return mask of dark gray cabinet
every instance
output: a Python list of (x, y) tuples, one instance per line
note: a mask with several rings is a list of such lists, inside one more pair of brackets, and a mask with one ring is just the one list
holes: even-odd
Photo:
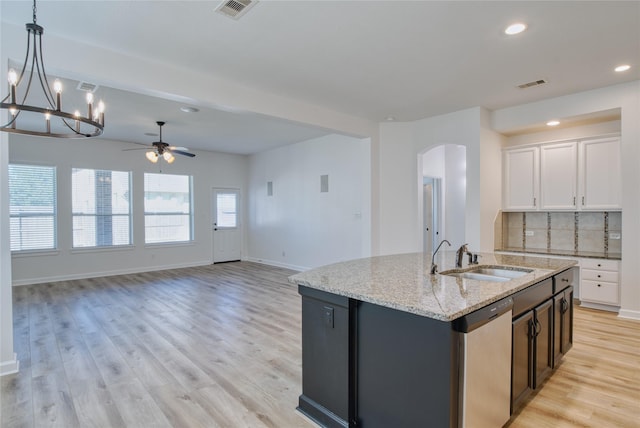
[(569, 287), (561, 291), (554, 296), (554, 357), (553, 362), (554, 368), (557, 367), (563, 355), (565, 355), (572, 346), (573, 340), (573, 286)]
[(534, 346), (534, 358), (535, 364), (533, 388), (538, 388), (542, 383), (551, 373), (553, 366), (553, 303), (551, 298), (535, 308), (534, 309), (534, 321), (532, 331)]
[(540, 386), (545, 379), (549, 376), (553, 367), (553, 301), (548, 299), (541, 304), (519, 316), (512, 324), (512, 412), (527, 397), (532, 390)]
[(513, 413), (532, 391), (540, 387), (544, 381), (558, 364), (563, 355), (571, 348), (573, 339), (573, 288), (570, 284), (573, 280), (573, 271), (569, 270), (514, 294), (514, 319), (512, 325), (512, 398), (511, 409)]
[(353, 362), (350, 311), (351, 302), (348, 298), (300, 286), (299, 291), (302, 297), (302, 381), (303, 393), (299, 398), (299, 410), (322, 426), (329, 427), (347, 427), (353, 410), (353, 383), (351, 366)]
[(533, 378), (533, 367), (531, 363), (533, 351), (533, 343), (530, 339), (530, 330), (533, 323), (534, 316), (533, 311), (528, 311), (513, 321), (512, 326), (512, 389), (511, 408), (512, 413), (519, 403), (525, 399), (533, 389), (532, 376)]

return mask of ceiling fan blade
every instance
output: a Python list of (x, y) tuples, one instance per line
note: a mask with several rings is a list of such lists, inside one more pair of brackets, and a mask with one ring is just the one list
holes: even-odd
[(178, 154), (190, 157), (195, 157), (196, 155), (192, 153), (187, 152), (180, 150), (168, 150), (172, 153)]
[(146, 146), (144, 147), (138, 148), (122, 149), (122, 151), (128, 151), (145, 150), (150, 150), (155, 148), (152, 146)]
[(169, 146), (168, 149), (172, 150), (176, 150), (189, 151), (189, 149), (185, 147), (175, 146)]

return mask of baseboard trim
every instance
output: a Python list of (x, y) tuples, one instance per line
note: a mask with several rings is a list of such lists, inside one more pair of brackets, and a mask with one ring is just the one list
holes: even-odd
[(78, 274), (64, 275), (48, 277), (32, 278), (21, 280), (16, 280), (12, 281), (12, 286), (19, 286), (64, 281), (102, 277), (141, 273), (155, 271), (184, 268), (209, 265), (213, 262), (210, 259), (186, 263), (168, 264), (157, 266), (136, 267), (136, 268), (97, 272), (91, 272)]
[(640, 311), (631, 310), (625, 309), (621, 309), (618, 314), (619, 319), (620, 318), (636, 320), (640, 320)]
[(618, 306), (613, 306), (604, 304), (594, 303), (590, 302), (580, 301), (580, 306), (586, 308), (592, 309), (601, 310), (618, 313), (620, 309)]
[(280, 267), (300, 272), (305, 271), (312, 268), (283, 263), (275, 261), (256, 258), (249, 257), (244, 260), (252, 262), (273, 266)]
[(19, 372), (19, 361), (15, 352), (12, 360), (0, 362), (0, 377), (7, 375), (14, 374)]

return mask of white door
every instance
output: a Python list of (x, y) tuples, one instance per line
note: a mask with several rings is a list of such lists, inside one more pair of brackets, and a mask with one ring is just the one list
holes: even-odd
[(579, 202), (581, 209), (605, 210), (610, 209), (621, 209), (621, 163), (619, 137), (609, 139), (604, 139), (581, 142), (579, 156), (579, 185), (581, 198)]
[(213, 189), (212, 194), (212, 225), (213, 247), (213, 263), (215, 263), (241, 260), (241, 237), (239, 219), (240, 219), (239, 206), (239, 190), (235, 189)]
[(503, 208), (506, 210), (528, 210), (537, 209), (538, 203), (538, 190), (539, 154), (537, 146), (523, 149), (508, 150), (503, 153)]
[(540, 188), (541, 202), (541, 209), (546, 210), (576, 210), (577, 206), (576, 196), (577, 172), (577, 147), (575, 142), (564, 143), (549, 145), (542, 145), (540, 155), (540, 170), (541, 184)]

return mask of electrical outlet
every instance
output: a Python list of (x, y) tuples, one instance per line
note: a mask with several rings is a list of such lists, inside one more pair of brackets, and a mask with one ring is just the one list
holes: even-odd
[(534, 231), (532, 230), (526, 230), (525, 232), (525, 236), (534, 236)]
[(325, 306), (323, 309), (324, 311), (324, 323), (327, 328), (329, 328), (333, 329), (334, 327), (334, 308)]
[(621, 238), (621, 233), (617, 233), (611, 232), (609, 235), (609, 239), (616, 240), (620, 240)]

